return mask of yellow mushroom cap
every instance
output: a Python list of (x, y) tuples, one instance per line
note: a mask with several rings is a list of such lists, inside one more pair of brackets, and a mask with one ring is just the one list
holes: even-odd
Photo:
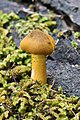
[(36, 54), (44, 55), (48, 55), (52, 53), (55, 46), (55, 42), (53, 38), (49, 35), (45, 33), (40, 30), (36, 29), (37, 30), (34, 30), (27, 35), (20, 43), (20, 48), (25, 51), (28, 51), (29, 53)]

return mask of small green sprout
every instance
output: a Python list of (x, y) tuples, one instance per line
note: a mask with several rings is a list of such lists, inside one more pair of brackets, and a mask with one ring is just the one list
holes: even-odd
[(80, 38), (80, 32), (75, 32), (74, 35), (75, 38)]
[(78, 45), (79, 44), (75, 41), (73, 39), (71, 43), (73, 48), (77, 49)]

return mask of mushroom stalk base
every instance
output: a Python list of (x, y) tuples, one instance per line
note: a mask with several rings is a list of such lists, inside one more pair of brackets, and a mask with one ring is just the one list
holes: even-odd
[(32, 69), (31, 78), (34, 80), (36, 80), (43, 84), (47, 83), (46, 82), (46, 78), (47, 80), (46, 75), (46, 57), (43, 55), (36, 55), (32, 54)]

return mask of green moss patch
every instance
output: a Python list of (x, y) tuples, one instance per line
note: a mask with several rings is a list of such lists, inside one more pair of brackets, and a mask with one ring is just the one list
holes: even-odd
[(52, 89), (52, 86), (47, 85), (42, 85), (37, 82), (30, 79), (31, 69), (31, 58), (30, 54), (19, 49), (17, 47), (11, 35), (7, 35), (10, 33), (15, 29), (20, 37), (25, 36), (31, 30), (35, 28), (38, 28), (49, 33), (51, 33), (51, 29), (50, 31), (51, 26), (55, 26), (56, 24), (57, 23), (50, 18), (44, 17), (36, 13), (34, 15), (30, 15), (26, 17), (26, 21), (19, 18), (20, 17), (13, 13), (11, 13), (8, 15), (4, 13), (0, 12), (0, 120), (79, 120), (80, 118), (80, 101), (78, 97), (74, 97), (74, 96), (68, 98), (59, 90), (58, 92)]

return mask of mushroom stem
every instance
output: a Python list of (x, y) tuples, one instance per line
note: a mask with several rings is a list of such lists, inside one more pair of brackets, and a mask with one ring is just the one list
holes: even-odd
[(32, 54), (32, 70), (31, 77), (33, 80), (37, 80), (43, 84), (47, 83), (46, 82), (47, 77), (46, 76), (46, 56), (44, 55), (36, 55)]

